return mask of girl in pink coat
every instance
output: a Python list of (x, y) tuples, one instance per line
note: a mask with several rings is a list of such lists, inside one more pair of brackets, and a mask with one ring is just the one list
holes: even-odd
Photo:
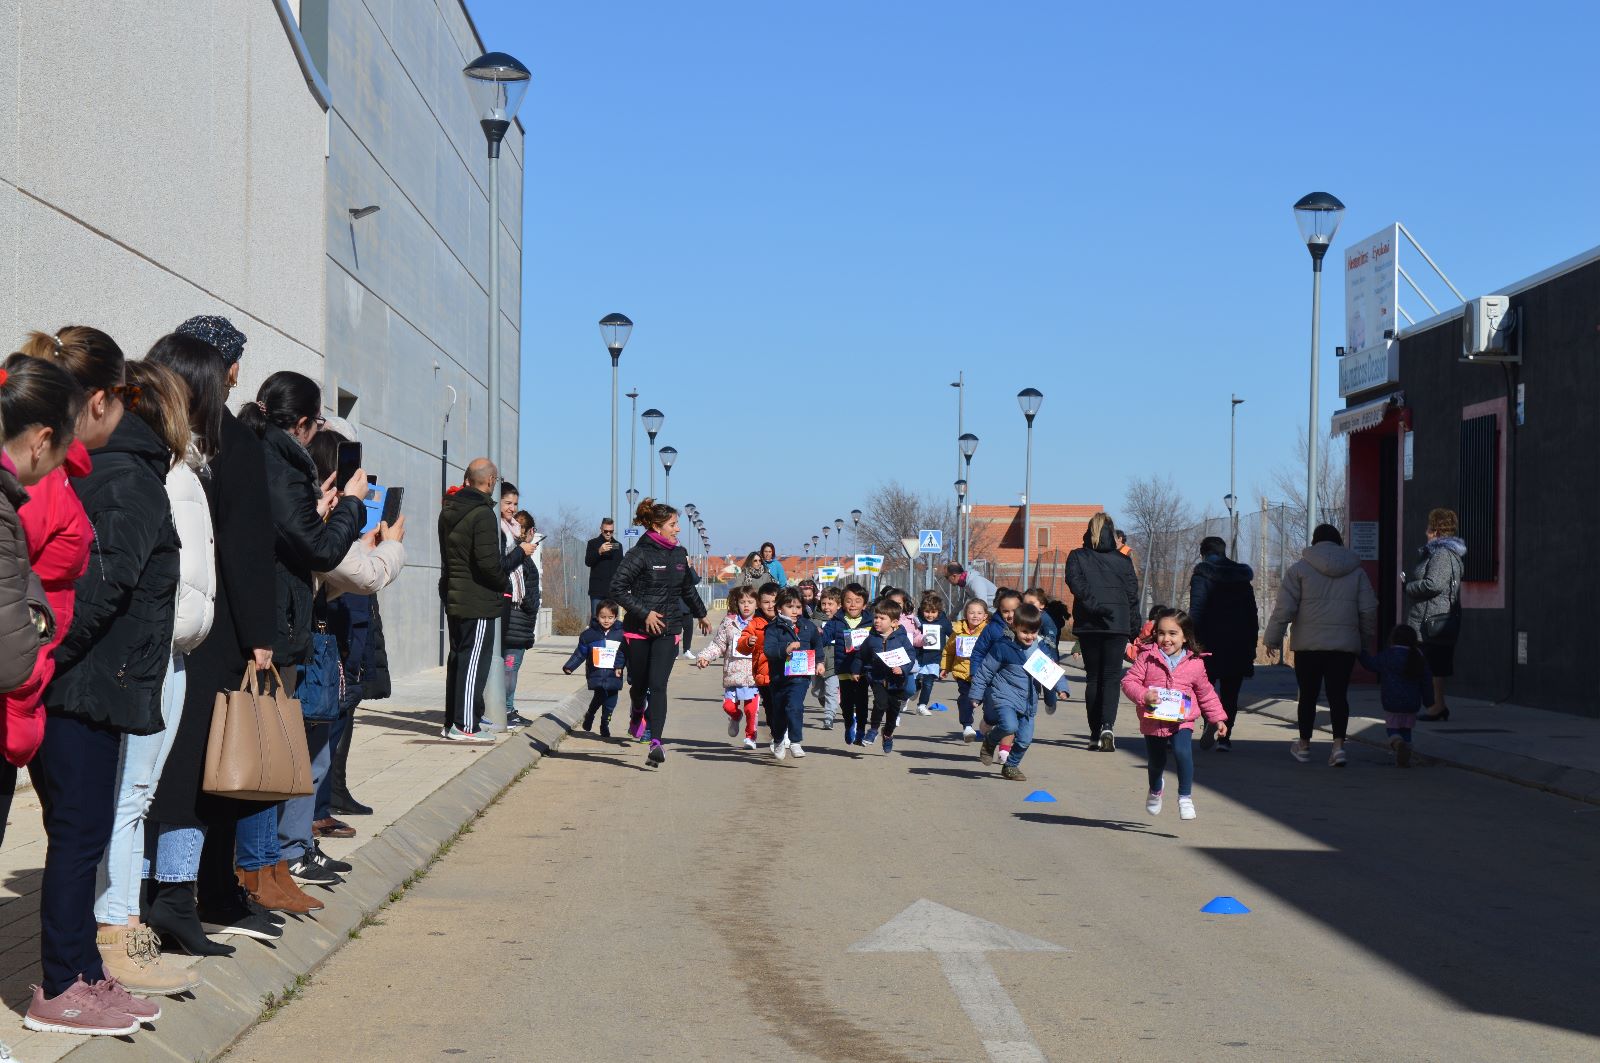
[(1217, 726), (1217, 737), (1227, 736), (1226, 711), (1210, 685), (1188, 613), (1167, 607), (1154, 618), (1154, 644), (1142, 652), (1122, 681), (1122, 691), (1137, 707), (1140, 726), (1147, 749), (1150, 788), (1146, 808), (1151, 815), (1159, 815), (1163, 803), (1165, 766), (1169, 749), (1176, 763), (1179, 780), (1179, 814), (1184, 821), (1197, 818), (1192, 796), (1194, 767), (1192, 747), (1193, 725), (1201, 716)]

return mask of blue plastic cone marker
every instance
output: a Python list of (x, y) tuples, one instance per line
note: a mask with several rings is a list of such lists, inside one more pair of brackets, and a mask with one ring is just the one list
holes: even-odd
[(933, 703), (930, 707), (930, 711), (935, 712), (944, 712), (948, 711), (948, 707), (940, 703)]
[(1047, 791), (1041, 790), (1036, 790), (1025, 797), (1024, 801), (1031, 803), (1056, 803), (1056, 798)]
[(1251, 910), (1234, 897), (1230, 896), (1218, 896), (1201, 908), (1202, 913), (1211, 914), (1249, 914)]

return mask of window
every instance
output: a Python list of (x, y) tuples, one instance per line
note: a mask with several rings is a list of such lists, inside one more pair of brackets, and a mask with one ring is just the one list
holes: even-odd
[(1462, 420), (1460, 428), (1460, 477), (1458, 501), (1459, 534), (1468, 547), (1464, 561), (1463, 581), (1491, 582), (1497, 579), (1498, 531), (1499, 418), (1495, 413)]
[(1043, 525), (1038, 530), (1038, 537), (1037, 550), (1042, 551), (1050, 549), (1050, 529), (1048, 525)]

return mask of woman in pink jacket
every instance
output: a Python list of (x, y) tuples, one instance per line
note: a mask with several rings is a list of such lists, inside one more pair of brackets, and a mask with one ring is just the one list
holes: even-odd
[(1147, 749), (1150, 788), (1146, 808), (1152, 816), (1160, 813), (1163, 802), (1165, 765), (1169, 748), (1176, 762), (1179, 781), (1179, 814), (1184, 821), (1197, 818), (1192, 796), (1194, 768), (1192, 746), (1193, 725), (1201, 716), (1218, 726), (1217, 737), (1227, 737), (1226, 712), (1209, 681), (1188, 613), (1170, 608), (1161, 610), (1155, 619), (1154, 643), (1141, 654), (1122, 680), (1122, 691), (1137, 706), (1140, 727)]

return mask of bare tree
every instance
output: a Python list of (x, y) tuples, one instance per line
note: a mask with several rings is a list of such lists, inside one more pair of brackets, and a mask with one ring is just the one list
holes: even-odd
[(1124, 513), (1129, 525), (1127, 529), (1136, 556), (1142, 563), (1141, 583), (1146, 608), (1156, 598), (1156, 584), (1176, 586), (1176, 570), (1188, 556), (1183, 534), (1194, 522), (1192, 511), (1171, 478), (1151, 476), (1131, 480), (1124, 495)]
[[(916, 538), (922, 529), (939, 529), (944, 532), (946, 553), (952, 549), (956, 521), (954, 502), (915, 494), (896, 480), (878, 486), (869, 496), (863, 510), (859, 538), (863, 549), (884, 554), (886, 569), (900, 568), (902, 577), (907, 576), (909, 568), (901, 542), (905, 538)], [(928, 562), (930, 558), (920, 558), (920, 562)]]
[(588, 621), (587, 568), (584, 563), (584, 551), (591, 527), (597, 529), (598, 525), (574, 506), (562, 503), (553, 516), (537, 520), (539, 532), (546, 536), (543, 548), (541, 589), (543, 605), (553, 610), (556, 633), (566, 635), (581, 633)]
[[(1307, 436), (1302, 429), (1297, 436), (1294, 463), (1278, 466), (1271, 474), (1271, 488), (1285, 504), (1271, 510), (1276, 532), (1280, 532), (1288, 548), (1296, 554), (1307, 546), (1306, 530), (1306, 480)], [(1347, 459), (1347, 440), (1342, 436), (1329, 436), (1319, 442), (1316, 487), (1318, 522), (1330, 524), (1340, 529), (1342, 535), (1348, 536), (1346, 475)]]

